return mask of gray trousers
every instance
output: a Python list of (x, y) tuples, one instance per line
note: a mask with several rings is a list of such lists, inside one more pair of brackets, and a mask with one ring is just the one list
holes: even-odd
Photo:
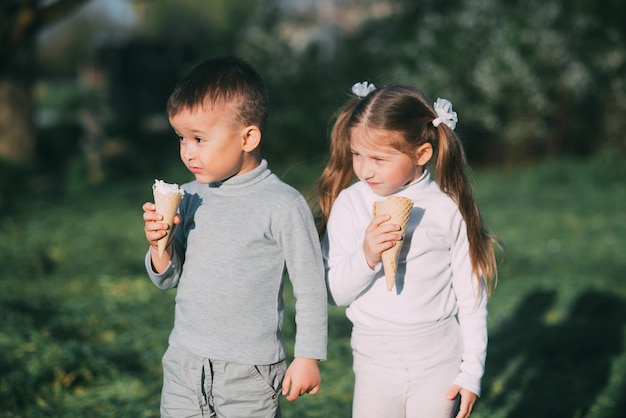
[(198, 357), (173, 347), (169, 347), (163, 357), (163, 386), (161, 398), (161, 417), (253, 418), (280, 418), (279, 398), (281, 391), (281, 386), (286, 370), (286, 361), (270, 365), (249, 365), (222, 361)]

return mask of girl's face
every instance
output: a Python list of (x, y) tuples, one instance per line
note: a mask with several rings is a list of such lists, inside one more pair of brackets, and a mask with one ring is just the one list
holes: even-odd
[(362, 124), (352, 129), (350, 142), (352, 157), (353, 169), (357, 177), (368, 184), (374, 193), (381, 196), (391, 195), (404, 186), (418, 179), (423, 174), (423, 168), (416, 160), (394, 148), (390, 144), (403, 140), (398, 133), (379, 130), (366, 129)]
[(180, 144), (180, 156), (182, 161), (193, 174), (199, 183), (207, 184), (213, 182), (225, 180), (235, 175), (247, 172), (255, 168), (258, 164), (258, 159), (252, 157), (246, 150), (246, 142), (247, 128), (237, 128), (233, 118), (233, 109), (227, 105), (216, 107), (199, 107), (195, 109), (184, 109), (170, 118), (170, 123), (179, 138)]

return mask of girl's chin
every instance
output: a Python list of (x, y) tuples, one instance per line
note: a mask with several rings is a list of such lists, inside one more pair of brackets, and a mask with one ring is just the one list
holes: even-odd
[(380, 196), (384, 197), (386, 196), (391, 195), (395, 192), (384, 189), (376, 188), (371, 188), (372, 192), (377, 195)]

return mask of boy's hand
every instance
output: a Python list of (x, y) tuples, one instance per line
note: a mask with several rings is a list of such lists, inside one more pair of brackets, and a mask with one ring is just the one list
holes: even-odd
[(446, 399), (451, 400), (455, 399), (460, 393), (461, 398), (460, 407), (458, 414), (455, 418), (468, 418), (472, 412), (473, 408), (478, 396), (476, 394), (457, 385), (453, 385), (449, 390), (446, 395)]
[[(159, 222), (163, 220), (163, 216), (156, 212), (156, 207), (154, 203), (150, 202), (146, 202), (142, 207), (144, 211), (143, 217), (145, 225), (144, 229), (147, 240), (151, 246), (156, 246), (158, 240), (168, 234), (168, 224)], [(180, 224), (182, 218), (177, 214), (174, 219), (174, 225)], [(174, 227), (171, 232), (170, 239), (173, 234)]]
[(141, 207), (144, 211), (143, 217), (145, 224), (144, 229), (147, 240), (151, 247), (151, 256), (152, 266), (155, 272), (159, 273), (163, 272), (171, 260), (172, 252), (171, 245), (169, 245), (162, 258), (158, 257), (157, 241), (161, 238), (169, 234), (170, 244), (175, 228), (183, 219), (177, 214), (174, 219), (174, 224), (171, 231), (168, 231), (168, 224), (159, 222), (164, 218), (161, 214), (157, 213), (155, 204), (151, 202), (147, 202)]
[(368, 226), (366, 230), (363, 245), (363, 249), (366, 260), (372, 270), (381, 260), (381, 256), (382, 252), (394, 246), (398, 240), (402, 239), (400, 232), (400, 226), (396, 224), (382, 224), (392, 218), (388, 215), (381, 215), (374, 218)]
[(318, 360), (306, 358), (295, 358), (288, 368), (282, 384), (282, 392), (288, 401), (294, 401), (300, 396), (306, 393), (313, 395), (319, 392), (321, 382), (321, 378), (318, 365)]

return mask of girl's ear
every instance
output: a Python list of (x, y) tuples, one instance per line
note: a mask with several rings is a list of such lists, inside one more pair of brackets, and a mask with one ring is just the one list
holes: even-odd
[(418, 166), (424, 166), (429, 162), (432, 157), (433, 153), (433, 149), (432, 144), (427, 142), (418, 147), (415, 154), (416, 160)]
[(251, 125), (243, 129), (242, 134), (242, 150), (245, 152), (251, 152), (258, 148), (260, 144), (261, 140), (261, 133), (259, 128), (255, 125)]

